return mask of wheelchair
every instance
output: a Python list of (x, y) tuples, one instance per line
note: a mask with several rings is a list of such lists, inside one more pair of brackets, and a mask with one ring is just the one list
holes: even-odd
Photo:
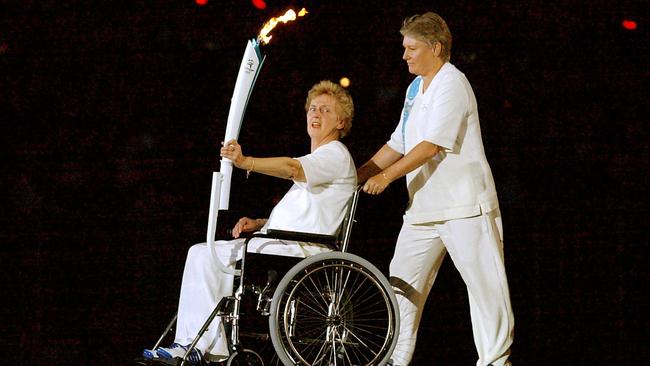
[[(387, 363), (397, 341), (399, 326), (399, 316), (396, 298), (387, 279), (376, 267), (366, 260), (348, 252), (348, 248), (356, 209), (360, 193), (359, 187), (349, 200), (345, 217), (336, 235), (325, 235), (274, 230), (258, 232), (247, 238), (243, 247), (243, 257), (236, 265), (234, 294), (222, 299), (207, 319), (182, 359), (149, 361), (145, 364), (159, 364), (188, 365), (187, 357), (216, 316), (220, 316), (229, 338), (230, 357), (224, 362), (228, 366), (244, 365), (251, 366), (278, 365), (335, 365), (339, 366), (366, 365), (383, 365)], [(269, 257), (268, 254), (247, 253), (248, 243), (254, 238), (262, 238), (313, 243), (328, 246), (332, 251), (303, 258), (287, 257), (296, 262), (277, 283), (277, 271), (273, 269), (268, 270), (266, 281), (256, 282), (245, 270), (250, 257)], [(240, 327), (250, 313), (241, 311), (248, 299), (257, 303), (249, 305), (262, 317), (268, 318), (268, 328), (259, 333), (248, 332)], [(255, 350), (246, 347), (242, 339), (252, 334), (257, 339), (266, 340), (270, 338), (274, 351), (271, 359), (265, 359)], [(176, 320), (174, 316), (152, 349), (157, 348), (173, 327)]]

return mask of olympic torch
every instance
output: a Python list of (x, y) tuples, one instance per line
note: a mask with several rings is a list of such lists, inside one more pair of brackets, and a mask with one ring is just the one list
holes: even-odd
[[(276, 18), (272, 18), (264, 24), (257, 38), (248, 41), (245, 49), (232, 96), (224, 139), (224, 143), (232, 139), (238, 139), (245, 112), (252, 90), (265, 58), (261, 51), (260, 46), (268, 43), (272, 37), (269, 33), (281, 22), (286, 23), (304, 15), (308, 12), (303, 8), (297, 13), (291, 9), (281, 16)], [(210, 210), (208, 228), (208, 243), (213, 242), (216, 229), (218, 210), (227, 210), (229, 206), (229, 201), (233, 163), (230, 159), (222, 158), (220, 162), (220, 172), (213, 172)]]

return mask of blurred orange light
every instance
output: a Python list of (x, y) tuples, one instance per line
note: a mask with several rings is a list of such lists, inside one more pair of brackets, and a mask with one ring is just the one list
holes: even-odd
[(637, 24), (636, 22), (632, 20), (625, 19), (622, 21), (622, 25), (625, 29), (630, 30), (634, 30), (637, 28)]

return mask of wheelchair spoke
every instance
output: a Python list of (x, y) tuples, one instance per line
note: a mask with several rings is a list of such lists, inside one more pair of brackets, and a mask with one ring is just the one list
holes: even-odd
[(317, 364), (323, 359), (327, 356), (327, 352), (328, 344), (325, 342), (318, 342), (323, 337), (317, 337), (306, 344), (301, 348), (301, 352), (304, 354), (303, 358), (309, 359), (309, 364)]
[(307, 283), (302, 284), (303, 287), (309, 295), (309, 296), (313, 301), (313, 305), (317, 305), (322, 313), (327, 313), (327, 301), (323, 296), (320, 290), (320, 286), (314, 282), (314, 279), (310, 277), (309, 279), (311, 284), (311, 286)]
[(337, 286), (336, 297), (336, 306), (337, 310), (340, 309), (341, 302), (343, 299), (346, 286), (350, 278), (351, 274), (350, 270), (345, 270), (342, 268), (337, 268), (338, 272), (333, 275), (337, 276), (339, 286)]
[[(324, 272), (325, 278), (324, 277), (325, 285), (322, 284), (321, 279), (322, 278), (311, 275), (310, 274), (308, 278), (312, 288), (308, 288), (307, 284), (303, 285), (318, 304), (322, 301), (322, 306), (325, 314), (327, 313), (327, 309), (329, 306), (329, 302), (325, 295), (329, 294), (331, 287), (330, 279), (326, 272), (325, 274)], [(313, 296), (312, 290), (318, 294)], [(320, 301), (316, 301), (317, 297)]]
[(300, 304), (306, 306), (314, 315), (315, 313), (314, 317), (318, 317), (322, 314), (327, 314), (327, 310), (323, 308), (313, 296), (311, 296), (311, 302), (306, 301), (307, 299), (308, 301), (310, 297), (308, 297), (296, 299)]
[(370, 337), (380, 339), (383, 341), (384, 337), (380, 335), (370, 331), (362, 329), (356, 328), (360, 333), (367, 333), (363, 338), (359, 335), (352, 329), (346, 328), (351, 336), (352, 337), (357, 340), (359, 344), (365, 348), (365, 349), (372, 350), (378, 347), (381, 347), (382, 344), (379, 344), (373, 341)]

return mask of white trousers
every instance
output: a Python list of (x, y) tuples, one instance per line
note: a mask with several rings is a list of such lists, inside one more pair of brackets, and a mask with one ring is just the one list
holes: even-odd
[[(217, 268), (215, 260), (219, 260), (227, 269), (234, 270), (236, 261), (242, 258), (244, 239), (236, 239), (229, 241), (217, 241), (212, 248), (205, 243), (194, 245), (189, 249), (185, 265), (181, 287), (175, 337), (175, 342), (184, 345), (192, 343), (198, 332), (211, 313), (222, 298), (233, 294), (234, 276)], [(270, 241), (266, 239), (254, 239), (249, 243), (248, 252), (271, 254), (299, 257), (305, 257), (330, 250), (322, 246), (310, 244), (282, 241)], [(213, 361), (219, 361), (228, 357), (229, 352), (226, 335), (219, 317), (216, 317), (207, 330), (197, 343), (196, 348), (202, 351), (207, 359)]]
[(466, 286), (468, 293), (474, 339), (478, 354), (477, 366), (501, 366), (510, 365), (508, 359), (513, 338), (514, 319), (511, 307), (504, 263), (501, 218), (498, 209), (489, 213), (474, 217), (440, 222), (415, 225), (404, 223), (398, 238), (393, 259), (390, 265), (390, 279), (397, 296), (400, 313), (400, 331), (397, 345), (392, 357), (395, 365), (408, 365), (412, 358), (418, 329), (425, 303), (445, 255), (448, 251)]

